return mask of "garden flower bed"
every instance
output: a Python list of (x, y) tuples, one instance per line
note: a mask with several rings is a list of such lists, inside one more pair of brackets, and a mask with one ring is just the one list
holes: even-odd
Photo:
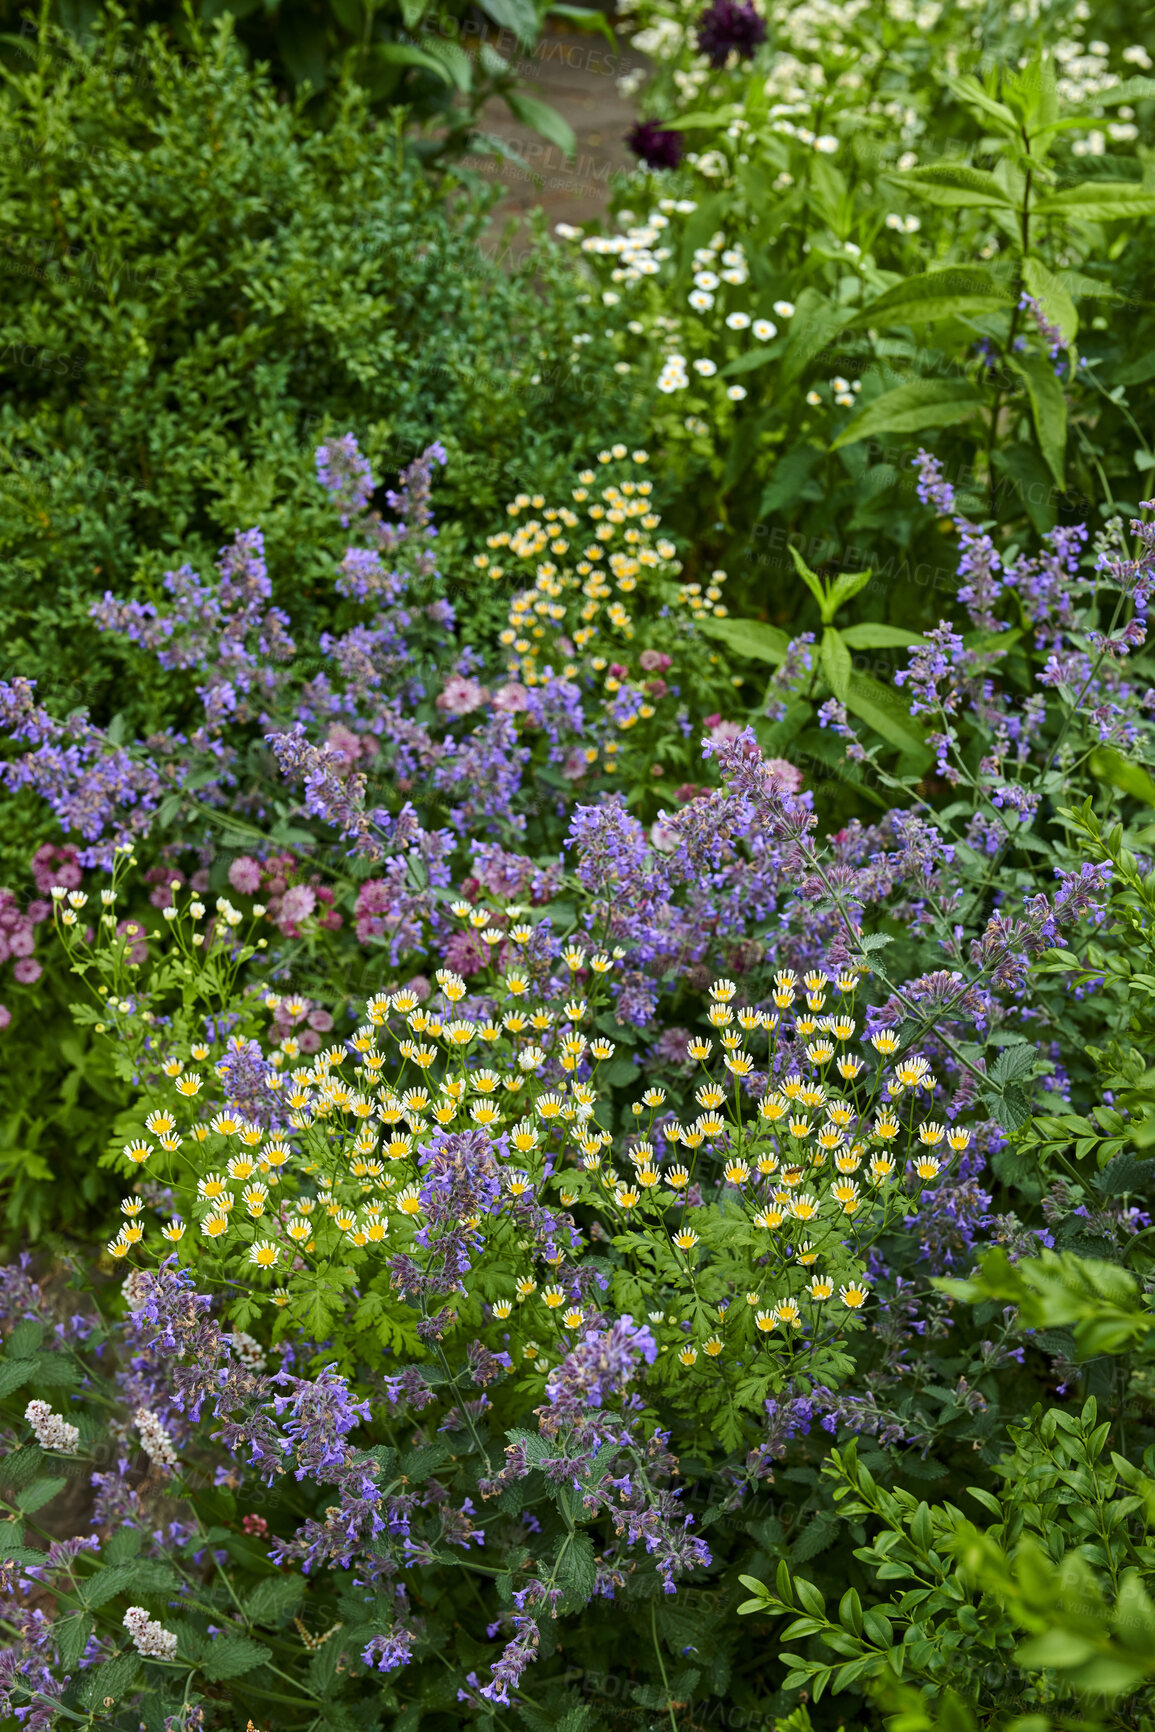
[[(645, 4), (616, 25), (654, 64), (631, 140), (639, 168), (614, 187), (604, 221), (539, 235), (540, 260), (505, 273), (468, 177), (473, 84), (459, 83), (462, 165), (446, 168), (445, 103), (394, 112), (355, 56), (312, 105), (288, 103), (224, 27), (146, 35), (150, 80), (121, 102), (107, 73), (130, 28), (111, 10), (89, 55), (40, 29), (3, 98), (15, 149), (0, 168), (20, 230), (6, 320), (43, 354), (85, 333), (79, 386), (13, 359), (6, 549), (13, 621), (0, 691), (6, 876), (0, 899), (6, 1248), (0, 1271), (1, 1718), (6, 1726), (187, 1732), (736, 1726), (801, 1731), (1145, 1726), (1154, 1690), (1155, 686), (1145, 627), (1155, 576), (1146, 277), (1155, 78), (1128, 13), (988, 17), (980, 8)], [(486, 43), (476, 67), (549, 128)], [(103, 253), (72, 251), (88, 211), (104, 212)], [(447, 21), (404, 11), (412, 56)]]

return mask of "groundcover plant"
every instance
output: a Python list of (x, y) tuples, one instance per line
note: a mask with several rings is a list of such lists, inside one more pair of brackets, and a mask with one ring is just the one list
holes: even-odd
[[(6, 1247), (0, 1269), (0, 1714), (6, 1727), (205, 1732), (652, 1728), (1137, 1729), (1155, 1719), (1155, 1259), (1155, 678), (1145, 636), (1155, 565), (1146, 405), (1149, 60), (1127, 12), (769, 8), (722, 0), (691, 14), (657, 0), (637, 20), (656, 63), (610, 222), (545, 243), (537, 276), (464, 271), (483, 229), (465, 182), (416, 165), (415, 130), (347, 67), (322, 104), (292, 106), (241, 58), (228, 28), (182, 57), (153, 30), (150, 85), (123, 102), (76, 43), (21, 66), (8, 83), (14, 223), (14, 305), (52, 355), (83, 325), (118, 381), (26, 379), (2, 412), (53, 483), (4, 527), (23, 601), (0, 686), (0, 769), (12, 887), (0, 893)], [(105, 429), (121, 496), (106, 513), (64, 461)], [(549, 367), (550, 408), (489, 386), (512, 342), (518, 381)], [(463, 322), (449, 371), (421, 372), (422, 345), (447, 308)], [(61, 141), (104, 129), (109, 150), (68, 181)], [(100, 270), (69, 238), (90, 219), (108, 228)], [(115, 46), (133, 27), (113, 11), (96, 28)], [(28, 581), (66, 571), (62, 602)]]

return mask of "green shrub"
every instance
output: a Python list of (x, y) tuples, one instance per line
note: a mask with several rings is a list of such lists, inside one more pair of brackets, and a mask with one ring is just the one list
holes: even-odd
[[(584, 314), (571, 270), (544, 240), (511, 273), (485, 217), (489, 196), (475, 198), (450, 179), (432, 186), (406, 158), (400, 128), (373, 121), (364, 92), (342, 85), (330, 126), (317, 132), (253, 70), (222, 22), (210, 46), (181, 59), (152, 31), (147, 40), (153, 83), (124, 92), (78, 55), (45, 56), (13, 79), (0, 98), (0, 185), (5, 209), (4, 310), (0, 317), (2, 492), (0, 583), (8, 668), (38, 679), (56, 709), (100, 705), (113, 666), (87, 613), (107, 587), (122, 592), (180, 559), (208, 562), (236, 527), (261, 522), (272, 565), (285, 572), (331, 523), (306, 459), (325, 434), (355, 430), (379, 473), (396, 471), (435, 436), (451, 453), (449, 499), (465, 530), (490, 522), (516, 484), (564, 472), (570, 442), (595, 450), (629, 418), (601, 389), (621, 386), (596, 345), (575, 345)], [(291, 597), (297, 607), (330, 580), (326, 563), (295, 568)], [(129, 39), (124, 18), (113, 17), (104, 40), (112, 47)]]

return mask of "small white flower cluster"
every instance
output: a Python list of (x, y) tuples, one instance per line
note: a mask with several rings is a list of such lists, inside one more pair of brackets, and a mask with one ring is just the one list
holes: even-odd
[(121, 1284), (121, 1291), (130, 1309), (134, 1311), (140, 1309), (147, 1299), (152, 1283), (152, 1278), (146, 1270), (132, 1269)]
[(677, 353), (667, 356), (657, 382), (657, 389), (665, 394), (670, 394), (675, 391), (686, 387), (689, 383), (685, 357)]
[(178, 1645), (177, 1635), (166, 1629), (159, 1621), (151, 1619), (146, 1609), (136, 1606), (129, 1608), (124, 1615), (123, 1624), (128, 1631), (138, 1652), (145, 1657), (170, 1661), (175, 1658)]
[(888, 229), (911, 234), (917, 233), (921, 228), (921, 222), (917, 216), (909, 215), (905, 216), (895, 213), (889, 213), (884, 221)]
[(143, 1407), (137, 1410), (134, 1416), (134, 1423), (140, 1435), (142, 1449), (155, 1465), (167, 1471), (178, 1464), (178, 1456), (173, 1441), (165, 1428), (156, 1416)]
[(80, 1436), (79, 1428), (55, 1413), (44, 1400), (31, 1400), (25, 1410), (25, 1420), (30, 1425), (39, 1444), (44, 1449), (70, 1453), (76, 1449)]
[(259, 1373), (265, 1369), (267, 1362), (265, 1354), (259, 1342), (245, 1331), (238, 1330), (233, 1332), (226, 1338), (233, 1353), (247, 1369)]

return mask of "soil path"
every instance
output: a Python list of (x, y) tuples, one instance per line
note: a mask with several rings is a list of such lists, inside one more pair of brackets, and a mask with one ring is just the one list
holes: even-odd
[(482, 127), (518, 153), (527, 167), (491, 158), (481, 167), (485, 177), (502, 188), (502, 197), (494, 212), (495, 220), (518, 218), (539, 207), (545, 211), (551, 231), (558, 220), (578, 225), (597, 218), (605, 209), (614, 176), (635, 164), (624, 138), (637, 117), (633, 100), (620, 94), (618, 79), (647, 65), (644, 58), (629, 48), (622, 34), (613, 49), (605, 35), (551, 26), (531, 53), (522, 51), (519, 57), (511, 35), (494, 40), (494, 46), (517, 66), (526, 94), (560, 111), (577, 136), (577, 149), (571, 157), (515, 119), (502, 101), (493, 101), (482, 112)]

